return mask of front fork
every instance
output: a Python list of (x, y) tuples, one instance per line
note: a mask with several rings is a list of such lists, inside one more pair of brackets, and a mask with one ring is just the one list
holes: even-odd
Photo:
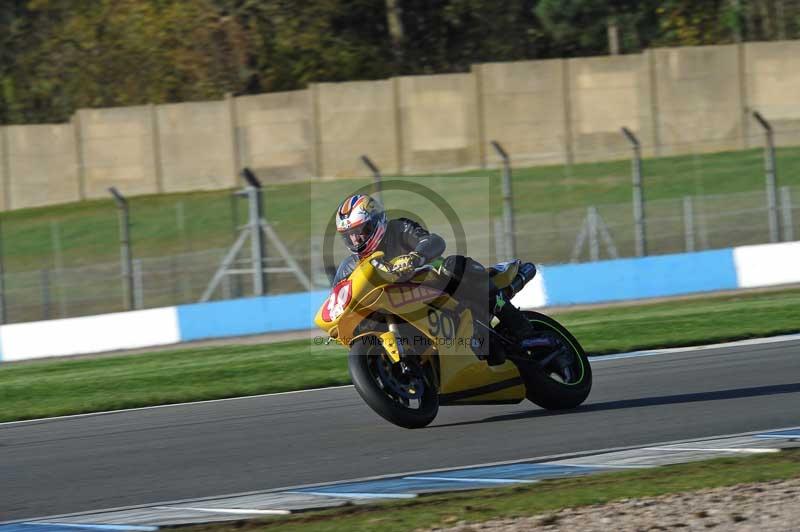
[[(398, 363), (403, 374), (408, 375), (420, 374), (424, 380), (428, 380), (422, 366), (423, 362), (421, 359), (409, 360), (405, 359), (405, 351), (403, 343), (399, 340), (402, 335), (397, 317), (393, 315), (387, 315), (386, 320), (388, 327), (388, 331), (380, 335), (383, 346), (392, 363)], [(429, 361), (431, 364), (431, 369), (434, 373), (433, 377), (435, 382), (438, 378), (433, 364)], [(429, 381), (429, 385), (435, 385)]]
[(388, 315), (386, 319), (389, 331), (380, 334), (382, 345), (390, 359), (394, 363), (400, 362), (403, 354), (403, 348), (402, 343), (398, 340), (400, 337), (400, 331), (396, 316)]

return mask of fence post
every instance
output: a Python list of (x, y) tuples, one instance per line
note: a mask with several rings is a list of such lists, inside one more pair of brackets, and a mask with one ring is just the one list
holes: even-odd
[(131, 249), (130, 232), (129, 205), (127, 199), (114, 187), (110, 187), (109, 190), (114, 199), (119, 212), (120, 247), (121, 255), (121, 265), (123, 280), (123, 286), (125, 297), (124, 303), (126, 309), (131, 310), (135, 309), (134, 292), (134, 275)]
[(503, 163), (502, 182), (503, 208), (504, 246), (504, 250), (506, 253), (506, 259), (511, 260), (517, 258), (517, 253), (515, 239), (515, 223), (513, 209), (512, 173), (510, 157), (500, 144), (496, 141), (491, 141), (491, 145), (502, 159)]
[(635, 240), (636, 256), (647, 256), (646, 230), (645, 223), (644, 199), (642, 180), (642, 168), (641, 145), (638, 139), (632, 131), (626, 127), (622, 127), (622, 132), (631, 144), (633, 149), (632, 170), (633, 194), (633, 210), (635, 229)]
[(696, 251), (694, 214), (693, 201), (692, 196), (683, 196), (683, 214), (684, 224), (685, 246), (685, 251), (690, 252)]
[(774, 132), (771, 125), (758, 111), (754, 111), (753, 116), (763, 128), (765, 133), (765, 148), (764, 161), (766, 180), (766, 187), (770, 240), (772, 242), (778, 242), (781, 240), (778, 210), (777, 203), (777, 173), (775, 156), (774, 137)]
[(380, 170), (374, 162), (366, 155), (362, 155), (360, 159), (364, 165), (368, 167), (371, 172), (373, 176), (375, 189), (375, 193), (378, 199), (378, 200), (382, 202), (382, 176)]
[(264, 244), (264, 235), (261, 229), (261, 220), (263, 217), (263, 205), (261, 193), (261, 185), (257, 178), (249, 169), (245, 168), (241, 173), (249, 186), (246, 188), (245, 193), (248, 199), (249, 211), (249, 228), (251, 232), (251, 256), (253, 272), (253, 286), (255, 295), (263, 295), (267, 292), (268, 284), (266, 273), (264, 272), (266, 248)]
[(792, 211), (793, 207), (791, 193), (791, 189), (787, 186), (783, 186), (780, 190), (783, 224), (783, 231), (784, 241), (794, 241), (793, 213)]

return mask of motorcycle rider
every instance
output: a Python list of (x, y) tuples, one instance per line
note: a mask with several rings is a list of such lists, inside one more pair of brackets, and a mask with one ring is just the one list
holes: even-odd
[[(438, 235), (430, 232), (413, 220), (406, 218), (388, 220), (384, 208), (377, 199), (365, 194), (356, 194), (348, 197), (341, 203), (336, 212), (336, 228), (351, 253), (339, 266), (334, 277), (335, 284), (348, 277), (355, 269), (359, 261), (378, 251), (384, 251), (384, 259), (392, 263), (392, 272), (402, 277), (442, 256), (446, 246), (444, 239)], [(531, 325), (521, 312), (509, 303), (503, 292), (496, 289), (486, 269), (476, 261), (468, 257), (455, 255), (445, 258), (442, 267), (446, 284), (442, 288), (464, 304), (471, 310), (475, 321), (490, 327), (492, 316), (497, 316), (501, 324), (509, 330), (524, 334), (531, 330)], [(476, 322), (471, 344), (477, 358), (485, 359), (491, 364), (500, 364), (506, 359), (501, 349), (493, 349), (490, 345), (490, 334)]]

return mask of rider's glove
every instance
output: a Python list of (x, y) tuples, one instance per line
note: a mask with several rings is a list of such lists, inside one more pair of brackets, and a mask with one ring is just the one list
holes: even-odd
[(405, 255), (400, 255), (391, 261), (392, 267), (392, 273), (402, 276), (413, 272), (417, 268), (421, 266), (426, 262), (423, 256), (416, 252), (411, 252)]

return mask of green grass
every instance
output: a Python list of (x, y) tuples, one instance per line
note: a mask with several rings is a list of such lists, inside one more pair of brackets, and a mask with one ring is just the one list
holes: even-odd
[(800, 450), (790, 450), (774, 454), (746, 457), (726, 458), (619, 473), (600, 474), (587, 477), (544, 481), (527, 486), (425, 496), (409, 501), (349, 507), (288, 517), (195, 526), (187, 528), (188, 532), (280, 531), (327, 532), (380, 530), (386, 532), (416, 530), (452, 526), (458, 521), (478, 523), (493, 519), (539, 515), (566, 508), (606, 503), (620, 499), (650, 497), (746, 483), (763, 482), (796, 478), (800, 475)]
[[(0, 421), (6, 421), (96, 411), (293, 390), (349, 383), (344, 347), (334, 345), (318, 346), (307, 340), (273, 344), (193, 348), (137, 355), (34, 362), (0, 366)], [(800, 289), (784, 291), (721, 296), (652, 304), (563, 312), (556, 317), (570, 329), (589, 352), (595, 354), (655, 347), (690, 345), (800, 331)]]
[[(117, 215), (111, 199), (89, 201), (43, 208), (16, 210), (0, 215), (3, 226), (5, 264), (6, 272), (26, 271), (55, 266), (58, 259), (58, 239), (60, 244), (61, 263), (67, 266), (116, 261), (119, 253)], [(233, 227), (244, 222), (244, 204), (240, 205), (238, 217), (234, 223), (229, 190), (221, 191), (135, 197), (131, 200), (134, 252), (137, 257), (157, 257), (186, 251), (228, 246), (232, 240)], [(594, 205), (630, 202), (630, 162), (622, 161), (522, 168), (514, 170), (515, 209), (519, 214), (553, 212)], [(760, 149), (645, 159), (646, 197), (650, 200), (680, 198), (686, 195), (763, 191), (764, 176)], [(345, 194), (368, 183), (368, 179), (341, 180), (270, 185), (265, 188), (267, 215), (285, 240), (307, 250), (310, 234), (319, 234), (321, 224)], [(501, 211), (498, 170), (478, 170), (449, 175), (441, 180), (419, 179), (445, 196), (462, 218), (475, 215), (476, 210), (495, 216)], [(800, 148), (780, 148), (778, 152), (781, 185), (800, 185)], [(416, 202), (410, 209), (426, 211), (423, 202)], [(185, 222), (182, 229), (178, 222), (181, 212)]]
[(752, 338), (800, 331), (800, 289), (758, 293), (743, 293), (679, 301), (669, 301), (653, 304), (613, 307), (602, 309), (566, 312), (557, 316), (576, 336), (591, 354), (601, 354), (638, 349), (694, 345), (704, 343)]
[(0, 367), (0, 421), (42, 417), (216, 398), (234, 397), (264, 393), (347, 384), (348, 380), (344, 350), (327, 347), (314, 347), (304, 341), (272, 344), (198, 348), (127, 356), (112, 356), (92, 359), (62, 360)]

